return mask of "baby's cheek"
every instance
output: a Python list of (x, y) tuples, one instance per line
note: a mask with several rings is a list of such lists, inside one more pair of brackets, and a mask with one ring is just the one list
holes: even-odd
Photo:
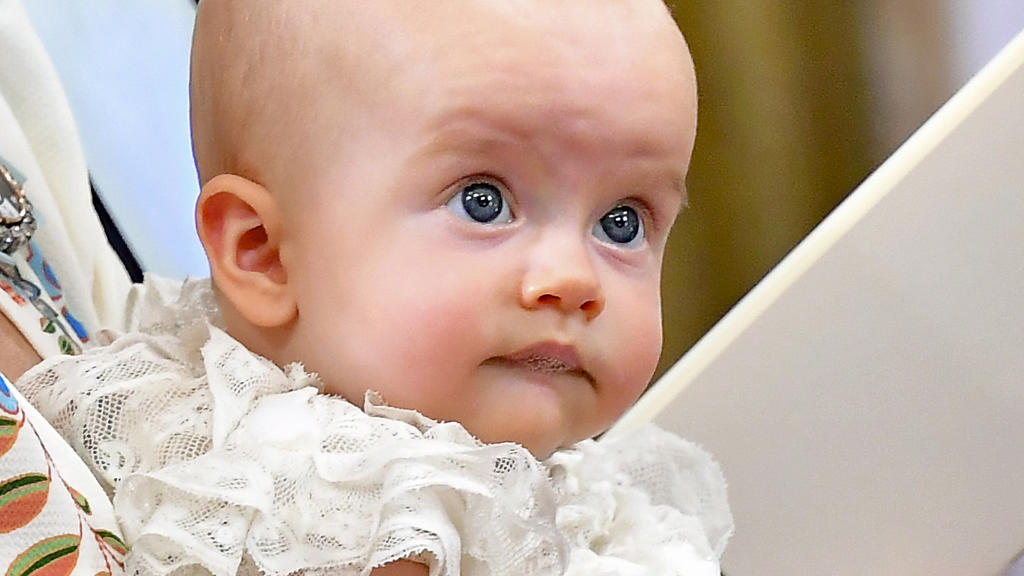
[(417, 302), (408, 308), (408, 313), (396, 337), (405, 341), (405, 354), (409, 361), (422, 366), (433, 366), (457, 359), (461, 355), (471, 353), (471, 343), (477, 340), (478, 315), (471, 301), (450, 299), (442, 297), (426, 302)]
[(393, 359), (391, 379), (399, 384), (393, 395), (396, 405), (400, 398), (403, 407), (416, 409), (434, 418), (455, 419), (454, 412), (472, 391), (466, 389), (473, 370), (485, 359), (479, 327), (479, 313), (471, 299), (452, 299), (441, 297), (428, 302), (417, 301), (408, 303), (403, 323), (394, 325)]
[(625, 412), (646, 388), (657, 366), (661, 351), (662, 339), (660, 308), (641, 308), (633, 310), (642, 313), (630, 314), (621, 319), (616, 330), (616, 344), (611, 347), (614, 351), (609, 359), (608, 367), (611, 375), (606, 406), (607, 415), (613, 420)]

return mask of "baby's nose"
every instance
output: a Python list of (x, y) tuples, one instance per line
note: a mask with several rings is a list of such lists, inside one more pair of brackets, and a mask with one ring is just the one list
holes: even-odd
[(605, 297), (598, 273), (585, 246), (573, 247), (562, 244), (554, 247), (539, 247), (543, 252), (529, 268), (523, 279), (521, 289), (521, 304), (526, 308), (532, 310), (553, 307), (566, 314), (571, 314), (582, 311), (587, 322), (601, 315), (605, 305)]

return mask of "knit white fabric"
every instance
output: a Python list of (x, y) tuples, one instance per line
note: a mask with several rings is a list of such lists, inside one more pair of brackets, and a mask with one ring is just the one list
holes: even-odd
[(719, 575), (718, 559), (733, 528), (721, 472), (708, 455), (694, 445), (650, 425), (610, 442), (586, 441), (541, 463), (518, 444), (482, 444), (457, 423), (438, 423), (410, 410), (391, 408), (370, 392), (362, 409), (342, 399), (321, 394), (318, 380), (295, 364), (282, 369), (248, 351), (219, 328), (208, 281), (188, 281), (182, 286), (150, 281), (136, 293), (132, 331), (105, 348), (44, 363), (27, 374), (18, 384), (115, 494), (114, 504), (129, 546), (128, 570), (143, 574), (211, 573), (222, 576), (258, 571), (274, 576), (296, 573), (366, 575), (372, 568), (407, 556), (428, 564), (431, 576), (554, 574), (605, 575)]

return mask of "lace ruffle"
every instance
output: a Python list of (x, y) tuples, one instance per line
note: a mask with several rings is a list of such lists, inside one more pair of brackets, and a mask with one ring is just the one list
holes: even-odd
[[(542, 467), (522, 448), (512, 445), (482, 446), (459, 425), (384, 417), (386, 409), (369, 397), (364, 412), (343, 400), (319, 395), (313, 386), (256, 396), (236, 422), (226, 422), (224, 439), (214, 436), (211, 449), (199, 457), (149, 473), (130, 475), (116, 495), (115, 504), (123, 512), (122, 525), (141, 553), (135, 559), (164, 574), (195, 558), (216, 574), (234, 574), (244, 551), (265, 574), (282, 575), (301, 569), (332, 569), (333, 573), (352, 574), (404, 557), (416, 556), (431, 565), (432, 574), (472, 574), (461, 567), (463, 557), (485, 561), (487, 574), (555, 573), (562, 559), (560, 538), (551, 524), (555, 504)], [(214, 421), (221, 398), (233, 395), (232, 384), (249, 370), (231, 359), (241, 347), (215, 328), (203, 351), (208, 367), (224, 358), (231, 371), (210, 371), (208, 384), (214, 398)], [(279, 390), (309, 379), (297, 366), (272, 375)], [(146, 503), (155, 501), (163, 504), (149, 511)]]
[(568, 575), (617, 575), (684, 574), (688, 576), (719, 576), (719, 559), (732, 532), (733, 525), (726, 498), (725, 484), (718, 465), (700, 448), (652, 425), (644, 425), (626, 434), (602, 441), (585, 440), (570, 450), (559, 451), (546, 461), (557, 496), (557, 523), (560, 533), (568, 537), (571, 553)]
[(517, 444), (482, 445), (457, 423), (438, 423), (412, 411), (388, 407), (370, 393), (362, 410), (340, 398), (320, 394), (317, 379), (295, 364), (282, 369), (251, 353), (207, 320), (215, 316), (208, 282), (191, 281), (179, 288), (153, 282), (137, 293), (133, 315), (136, 331), (116, 339), (110, 346), (79, 357), (47, 362), (29, 373), (20, 384), (115, 494), (114, 503), (131, 550), (129, 564), (144, 573), (164, 575), (190, 566), (225, 576), (256, 569), (273, 576), (295, 573), (367, 574), (371, 568), (407, 556), (429, 564), (431, 575), (516, 574), (717, 574), (717, 559), (732, 528), (721, 475), (709, 457), (693, 445), (651, 427), (610, 442), (589, 441), (555, 455), (543, 465)]

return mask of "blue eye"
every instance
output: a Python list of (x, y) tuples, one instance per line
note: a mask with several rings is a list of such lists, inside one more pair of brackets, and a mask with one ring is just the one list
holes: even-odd
[(475, 181), (464, 186), (446, 203), (447, 208), (460, 218), (469, 221), (484, 224), (501, 224), (511, 222), (513, 217), (507, 202), (498, 186), (492, 183), (483, 181)]
[(604, 242), (628, 248), (638, 248), (645, 240), (643, 221), (632, 206), (620, 205), (607, 212), (594, 226), (593, 231), (594, 236)]

